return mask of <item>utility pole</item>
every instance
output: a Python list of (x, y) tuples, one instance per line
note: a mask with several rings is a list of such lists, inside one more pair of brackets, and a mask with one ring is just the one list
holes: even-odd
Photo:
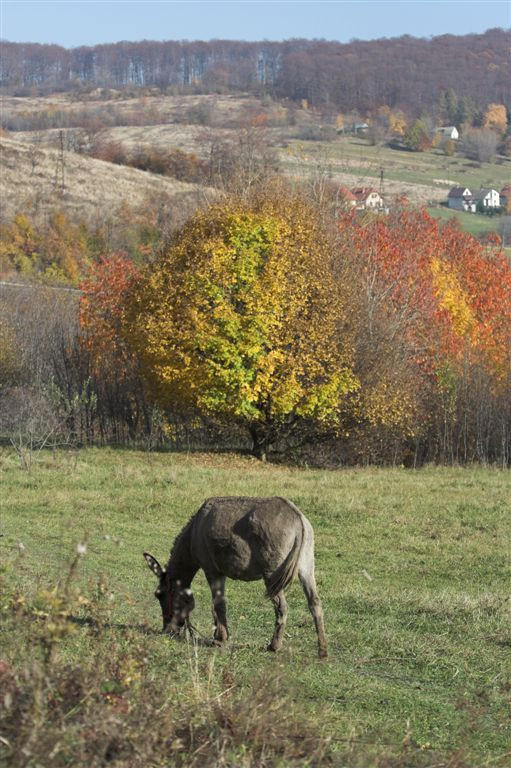
[(56, 163), (54, 183), (54, 189), (63, 197), (65, 190), (65, 170), (64, 147), (64, 130), (59, 130), (59, 145)]

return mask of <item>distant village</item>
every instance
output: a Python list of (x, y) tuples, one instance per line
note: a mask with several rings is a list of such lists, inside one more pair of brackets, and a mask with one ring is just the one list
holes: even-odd
[[(511, 184), (506, 184), (500, 191), (493, 188), (482, 187), (473, 191), (467, 187), (454, 186), (449, 191), (445, 203), (448, 208), (469, 213), (484, 213), (490, 215), (508, 211), (511, 203)], [(383, 191), (383, 172), (382, 170), (379, 191), (372, 187), (363, 187), (349, 188), (341, 186), (338, 190), (338, 200), (344, 207), (359, 210), (371, 210), (381, 213), (389, 213), (390, 207), (389, 201)], [(367, 135), (371, 127), (366, 121), (344, 125), (338, 130), (338, 134), (358, 134), (363, 136)], [(436, 127), (436, 133), (444, 141), (450, 140), (456, 143), (460, 137), (457, 127), (453, 125)], [(394, 205), (402, 206), (408, 203), (407, 196), (403, 195), (393, 201)]]
[[(507, 208), (508, 203), (511, 199), (511, 185), (507, 185), (499, 191), (491, 188), (482, 188), (472, 191), (467, 187), (452, 187), (447, 196), (447, 205), (450, 209), (472, 213), (498, 213)], [(356, 210), (372, 210), (376, 212), (389, 213), (389, 207), (384, 198), (383, 193), (371, 187), (361, 187), (349, 188), (340, 186), (338, 190), (339, 201), (347, 208), (352, 208)], [(395, 202), (402, 205), (407, 203), (406, 197), (402, 196)]]

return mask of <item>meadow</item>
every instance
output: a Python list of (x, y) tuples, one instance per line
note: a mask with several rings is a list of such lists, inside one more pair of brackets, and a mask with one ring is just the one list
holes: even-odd
[[(0, 645), (0, 763), (11, 766), (309, 766), (458, 768), (511, 765), (511, 607), (510, 596), (511, 486), (509, 473), (488, 467), (427, 467), (421, 470), (358, 468), (327, 471), (267, 464), (239, 455), (140, 452), (102, 448), (41, 453), (29, 472), (21, 468), (13, 451), (0, 448), (1, 613)], [(141, 555), (147, 549), (163, 562), (178, 531), (208, 495), (230, 495), (287, 495), (309, 517), (315, 529), (318, 588), (323, 601), (330, 656), (325, 662), (317, 658), (314, 628), (300, 586), (294, 583), (288, 591), (289, 615), (283, 650), (274, 656), (264, 650), (273, 630), (273, 612), (260, 583), (227, 582), (230, 639), (225, 650), (209, 646), (212, 624), (209, 591), (203, 574), (194, 580), (196, 641), (161, 636), (161, 612), (153, 594), (156, 584)]]
[(454, 218), (457, 220), (461, 229), (477, 238), (484, 237), (497, 230), (501, 221), (501, 216), (495, 216), (491, 217), (480, 213), (472, 214), (447, 208), (448, 207), (436, 208), (432, 207), (427, 209), (428, 213), (434, 218), (444, 221), (452, 220)]
[(307, 165), (315, 166), (319, 160), (324, 163), (330, 163), (333, 173), (337, 169), (374, 184), (379, 181), (381, 167), (384, 169), (386, 181), (400, 182), (406, 185), (424, 185), (430, 188), (431, 198), (445, 192), (445, 199), (451, 186), (467, 186), (473, 190), (485, 186), (499, 189), (508, 183), (511, 171), (511, 162), (509, 158), (500, 157), (498, 162), (487, 162), (475, 163), (460, 155), (449, 157), (439, 149), (433, 149), (426, 152), (412, 152), (393, 148), (381, 144), (371, 145), (365, 138), (358, 136), (338, 137), (332, 142), (303, 142), (297, 146), (291, 141), (286, 151), (290, 162), (294, 161), (297, 154), (305, 152)]

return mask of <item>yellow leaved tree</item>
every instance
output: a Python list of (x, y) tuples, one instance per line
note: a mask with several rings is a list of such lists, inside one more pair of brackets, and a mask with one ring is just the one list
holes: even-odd
[(507, 112), (505, 104), (493, 103), (488, 105), (483, 117), (483, 127), (491, 129), (500, 134), (504, 134), (507, 129)]
[(125, 309), (124, 333), (140, 359), (154, 397), (164, 407), (182, 403), (197, 407), (204, 413), (244, 425), (252, 437), (254, 454), (263, 459), (271, 442), (304, 419), (335, 424), (341, 399), (358, 386), (351, 365), (351, 349), (340, 331), (345, 310), (332, 270), (329, 245), (312, 208), (300, 197), (280, 187), (278, 194), (253, 199), (251, 203), (225, 202), (196, 213), (175, 236), (158, 260), (146, 268)]

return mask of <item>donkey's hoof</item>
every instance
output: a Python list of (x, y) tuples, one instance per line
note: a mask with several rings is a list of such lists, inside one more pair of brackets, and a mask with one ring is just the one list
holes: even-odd
[(321, 659), (327, 659), (328, 657), (328, 652), (326, 648), (320, 648), (318, 651), (318, 657)]
[(276, 652), (280, 650), (280, 644), (274, 644), (271, 642), (267, 645), (266, 650), (272, 652)]

